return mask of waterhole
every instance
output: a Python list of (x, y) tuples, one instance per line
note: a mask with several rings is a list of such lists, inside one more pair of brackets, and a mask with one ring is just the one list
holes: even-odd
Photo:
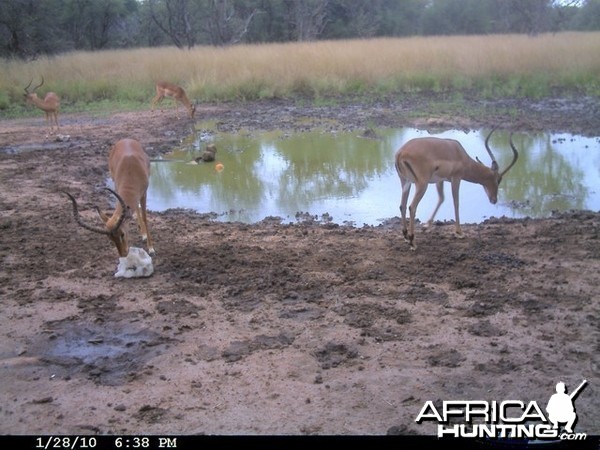
[[(367, 130), (362, 132), (323, 132), (317, 131), (290, 133), (280, 131), (264, 132), (219, 133), (209, 124), (203, 124), (198, 132), (180, 149), (153, 163), (148, 198), (148, 208), (154, 211), (181, 208), (214, 215), (215, 220), (254, 223), (269, 217), (277, 217), (287, 223), (312, 218), (357, 226), (376, 225), (399, 215), (400, 183), (394, 167), (394, 153), (404, 143), (414, 137), (437, 136), (459, 140), (472, 158), (477, 157), (488, 166), (491, 162), (483, 144), (489, 130), (431, 132), (412, 128)], [(460, 189), (460, 211), (462, 223), (477, 223), (491, 217), (546, 217), (557, 211), (580, 209), (600, 210), (600, 138), (554, 133), (515, 133), (513, 140), (520, 154), (517, 164), (505, 175), (500, 187), (497, 204), (491, 205), (481, 185), (462, 181)], [(490, 145), (502, 170), (512, 161), (508, 132), (498, 130), (491, 136)], [(418, 207), (417, 218), (426, 221), (437, 203), (437, 190), (432, 184)], [(446, 200), (435, 217), (439, 220), (455, 220), (449, 183), (445, 183)], [(218, 149), (214, 161), (204, 162), (200, 156), (211, 143)]]

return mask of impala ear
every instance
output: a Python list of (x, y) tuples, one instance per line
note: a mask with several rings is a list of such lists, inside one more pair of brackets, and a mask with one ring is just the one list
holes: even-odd
[(97, 209), (98, 214), (104, 223), (106, 224), (110, 218), (107, 214), (103, 212), (100, 208), (96, 206), (96, 211)]
[(475, 158), (478, 163), (483, 164), (479, 159), (480, 158), (476, 157)]
[[(98, 207), (96, 205), (96, 209), (100, 217), (105, 224), (111, 219), (111, 216), (110, 216), (104, 212)], [(133, 213), (130, 207), (127, 206), (125, 214), (125, 220), (129, 219), (133, 217)]]

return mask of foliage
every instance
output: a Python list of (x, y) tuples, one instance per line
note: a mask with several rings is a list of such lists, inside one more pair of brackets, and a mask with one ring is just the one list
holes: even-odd
[(189, 49), (199, 45), (229, 45), (238, 43), (279, 42), (380, 37), (514, 33), (535, 34), (568, 30), (600, 30), (600, 0), (561, 1), (549, 0), (249, 0), (9, 0), (0, 7), (0, 57), (14, 57), (34, 59), (44, 54), (54, 54), (75, 50), (95, 50), (173, 45)]

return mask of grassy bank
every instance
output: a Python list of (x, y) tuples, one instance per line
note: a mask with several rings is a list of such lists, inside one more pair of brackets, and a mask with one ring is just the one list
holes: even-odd
[(243, 45), (220, 48), (200, 47), (189, 50), (162, 48), (69, 53), (51, 57), (42, 57), (34, 61), (2, 60), (0, 67), (0, 113), (5, 117), (22, 114), (30, 108), (25, 109), (22, 95), (24, 86), (33, 78), (35, 84), (43, 74), (46, 82), (39, 92), (53, 90), (61, 96), (63, 110), (147, 107), (154, 93), (153, 83), (159, 79), (173, 80), (183, 86), (191, 98), (200, 101), (214, 101), (285, 97), (321, 98), (342, 95), (382, 95), (401, 92), (475, 92), (483, 98), (512, 96), (543, 97), (558, 89), (600, 96), (600, 33), (560, 33), (532, 37), (520, 35), (390, 38), (302, 43)]

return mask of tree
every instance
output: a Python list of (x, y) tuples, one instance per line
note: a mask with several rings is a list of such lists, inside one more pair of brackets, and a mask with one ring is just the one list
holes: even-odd
[(0, 55), (33, 58), (40, 54), (50, 54), (76, 49), (99, 49), (173, 44), (180, 48), (190, 48), (198, 44), (225, 45), (246, 42), (276, 42), (384, 36), (399, 36), (445, 34), (524, 33), (533, 34), (566, 30), (600, 30), (600, 0), (292, 0), (5, 0), (0, 7)]
[(204, 21), (204, 29), (211, 44), (216, 45), (234, 44), (242, 41), (249, 32), (249, 28), (254, 18), (261, 10), (252, 4), (252, 2), (244, 2), (229, 0), (205, 0), (203, 7), (206, 17)]
[(293, 40), (302, 41), (308, 41), (317, 39), (320, 36), (328, 22), (327, 7), (330, 0), (284, 0), (287, 10), (287, 19), (288, 23), (291, 27)]
[(573, 29), (584, 30), (600, 30), (600, 0), (586, 0), (581, 7), (577, 9), (570, 23), (570, 24)]
[(526, 33), (530, 35), (536, 35), (541, 32), (549, 30), (551, 21), (551, 11), (553, 4), (553, 0), (511, 0), (506, 2), (506, 6), (508, 7), (513, 20), (512, 27), (512, 32)]
[(191, 2), (188, 0), (149, 0), (148, 5), (150, 12), (150, 16), (158, 28), (168, 35), (173, 42), (179, 49), (185, 46), (189, 49), (195, 45), (198, 32), (200, 17), (198, 13), (197, 2)]
[(378, 34), (381, 28), (383, 6), (384, 0), (341, 0), (330, 2), (329, 11), (330, 19), (326, 29), (324, 30), (323, 37), (330, 38), (349, 38), (356, 37), (365, 38), (372, 37)]
[(427, 5), (423, 11), (421, 32), (426, 35), (475, 34), (484, 34), (490, 31), (490, 14), (488, 8), (489, 3), (484, 0), (436, 0)]
[(52, 53), (64, 50), (60, 23), (52, 19), (54, 12), (60, 10), (60, 2), (56, 0), (12, 0), (4, 3), (0, 9), (0, 41), (5, 43), (0, 49), (3, 55), (10, 55), (25, 58), (34, 58), (41, 53)]
[(60, 15), (53, 15), (61, 20), (61, 27), (68, 38), (71, 47), (78, 49), (86, 49), (95, 50), (122, 45), (124, 33), (132, 34), (123, 28), (122, 24), (137, 11), (137, 2), (133, 0), (66, 0), (61, 2)]
[(381, 30), (378, 34), (388, 36), (407, 36), (421, 34), (421, 24), (423, 15), (426, 5), (431, 2), (428, 0), (404, 0), (401, 2), (394, 0), (385, 0), (382, 7)]

